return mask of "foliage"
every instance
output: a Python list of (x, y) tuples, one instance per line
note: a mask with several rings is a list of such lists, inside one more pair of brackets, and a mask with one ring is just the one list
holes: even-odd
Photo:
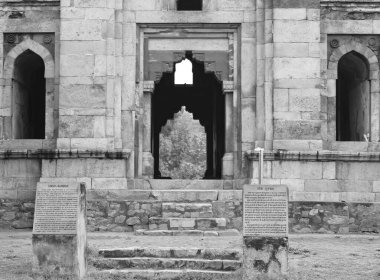
[(160, 169), (162, 177), (170, 177), (174, 179), (198, 179), (203, 178), (206, 170), (206, 134), (203, 127), (199, 123), (199, 121), (194, 120), (192, 114), (186, 111), (184, 107), (182, 107), (181, 111), (175, 115), (173, 120), (169, 120), (165, 126), (162, 129), (160, 136)]

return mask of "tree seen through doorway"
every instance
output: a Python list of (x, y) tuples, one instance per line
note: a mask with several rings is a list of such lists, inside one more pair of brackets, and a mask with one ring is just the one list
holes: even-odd
[(163, 177), (169, 177), (173, 179), (202, 179), (205, 175), (207, 167), (206, 135), (204, 127), (200, 125), (199, 121), (193, 119), (193, 114), (187, 111), (184, 105), (179, 112), (175, 114), (174, 118), (172, 120), (168, 120), (166, 124), (162, 129), (160, 135), (160, 160), (160, 172)]

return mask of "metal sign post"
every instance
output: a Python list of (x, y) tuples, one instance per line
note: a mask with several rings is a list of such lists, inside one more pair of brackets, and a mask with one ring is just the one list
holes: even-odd
[[(262, 148), (256, 148), (255, 151), (259, 153), (259, 158), (258, 171), (258, 175), (259, 185), (261, 185), (263, 181), (264, 159), (264, 149)], [(252, 169), (252, 182), (250, 183), (253, 183), (253, 180), (256, 178), (253, 178), (254, 170), (254, 166)], [(252, 165), (253, 167), (253, 164)]]

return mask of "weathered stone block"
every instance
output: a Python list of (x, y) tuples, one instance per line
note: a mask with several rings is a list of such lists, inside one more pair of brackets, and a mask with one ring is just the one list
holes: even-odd
[(69, 85), (60, 85), (60, 107), (69, 108), (92, 108), (90, 109), (99, 108), (106, 108), (106, 100), (105, 85), (99, 84), (86, 85), (80, 84), (71, 84)]
[(106, 25), (102, 21), (98, 20), (72, 20), (68, 21), (64, 19), (61, 23), (61, 40), (66, 41), (86, 41), (103, 40), (103, 33), (105, 30)]
[(280, 42), (319, 42), (320, 38), (320, 23), (316, 21), (307, 21), (299, 20), (301, 21), (291, 20), (275, 20), (274, 23), (273, 35), (274, 33), (273, 39), (275, 43)]
[(337, 179), (350, 180), (379, 180), (380, 178), (379, 166), (378, 163), (366, 162), (336, 162), (336, 175)]
[(308, 111), (319, 112), (321, 109), (321, 105), (320, 90), (318, 89), (289, 89), (289, 110), (292, 111)]
[[(274, 74), (274, 79), (312, 79), (320, 77), (320, 59), (316, 58), (274, 58), (273, 64)], [(304, 70), (307, 69), (307, 71)]]
[(94, 56), (92, 55), (61, 55), (60, 74), (63, 76), (92, 76), (94, 69)]
[(275, 139), (286, 139), (317, 140), (321, 139), (321, 121), (302, 121), (278, 120), (274, 120), (274, 135)]
[(244, 237), (243, 279), (246, 280), (258, 279), (264, 275), (270, 279), (283, 279), (288, 272), (288, 238), (286, 237), (277, 238), (267, 237)]
[(305, 191), (310, 192), (339, 192), (340, 190), (340, 188), (337, 180), (306, 180), (305, 183)]

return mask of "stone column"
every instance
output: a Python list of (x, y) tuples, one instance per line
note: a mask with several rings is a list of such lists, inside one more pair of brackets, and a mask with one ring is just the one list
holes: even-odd
[(152, 99), (152, 95), (154, 91), (154, 85), (155, 87), (154, 81), (144, 81), (143, 96), (143, 141), (142, 146), (143, 144), (142, 163), (142, 177), (153, 178), (154, 172), (154, 159), (152, 153), (152, 132), (151, 121)]
[(234, 116), (234, 109), (233, 105), (234, 91), (234, 81), (223, 81), (223, 93), (225, 96), (225, 153), (223, 157), (222, 168), (222, 175), (223, 179), (232, 179), (234, 176)]

